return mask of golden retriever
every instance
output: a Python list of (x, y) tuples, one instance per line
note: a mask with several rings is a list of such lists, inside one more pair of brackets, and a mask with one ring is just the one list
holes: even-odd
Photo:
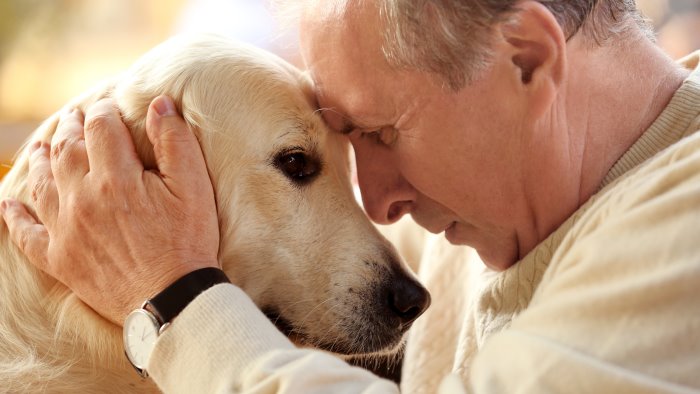
[[(128, 71), (67, 105), (84, 109), (106, 95), (115, 98), (146, 168), (155, 168), (152, 148), (144, 132), (146, 111), (151, 100), (162, 93), (171, 96), (200, 141), (215, 190), (221, 235), (219, 258), (224, 270), (282, 330), (302, 346), (313, 346), (346, 355), (379, 352), (394, 349), (413, 320), (429, 305), (429, 295), (415, 280), (388, 241), (379, 234), (356, 203), (349, 180), (348, 145), (343, 136), (329, 132), (315, 108), (312, 85), (304, 74), (270, 53), (214, 36), (176, 37), (150, 51)], [(0, 392), (145, 392), (158, 390), (150, 380), (141, 380), (124, 357), (120, 328), (101, 318), (61, 284), (34, 268), (10, 241), (6, 225), (0, 223)], [(27, 182), (28, 163), (27, 152), (23, 150), (0, 187), (0, 198), (15, 197), (32, 207)], [(29, 141), (50, 141), (59, 115), (53, 115), (37, 129)]]

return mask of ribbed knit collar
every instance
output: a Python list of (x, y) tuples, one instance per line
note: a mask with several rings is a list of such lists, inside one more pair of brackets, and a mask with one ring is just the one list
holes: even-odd
[[(606, 176), (600, 188), (604, 187), (661, 151), (700, 129), (700, 50), (680, 61), (683, 66), (692, 70), (691, 74), (674, 94), (668, 105), (648, 129), (616, 163)], [(595, 194), (581, 207), (553, 232), (525, 256), (501, 275), (497, 275), (495, 284), (491, 289), (492, 293), (491, 297), (498, 300), (508, 288), (517, 288), (518, 300), (512, 309), (514, 314), (529, 302), (532, 293), (539, 283), (553, 256), (563, 239), (576, 221), (584, 214), (596, 198)]]

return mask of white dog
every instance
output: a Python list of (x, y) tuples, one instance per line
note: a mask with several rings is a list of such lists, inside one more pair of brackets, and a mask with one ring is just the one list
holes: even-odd
[[(152, 50), (123, 75), (68, 104), (83, 109), (102, 97), (114, 96), (133, 135), (139, 155), (148, 169), (156, 166), (144, 127), (149, 102), (159, 94), (170, 94), (199, 139), (215, 190), (221, 234), (219, 258), (224, 270), (281, 329), (301, 345), (314, 346), (342, 354), (370, 353), (395, 348), (409, 325), (430, 304), (427, 292), (416, 282), (390, 245), (374, 228), (354, 200), (349, 179), (348, 146), (343, 137), (328, 131), (315, 108), (311, 83), (297, 69), (268, 53), (214, 36), (175, 38)], [(97, 315), (61, 284), (34, 268), (10, 241), (6, 225), (0, 223), (0, 392), (127, 392), (156, 391), (154, 384), (139, 378), (124, 357), (120, 329)], [(15, 197), (32, 207), (27, 182), (28, 160), (26, 151), (20, 153), (14, 167), (0, 186), (0, 198)], [(30, 140), (50, 141), (59, 117), (55, 114), (34, 133)]]

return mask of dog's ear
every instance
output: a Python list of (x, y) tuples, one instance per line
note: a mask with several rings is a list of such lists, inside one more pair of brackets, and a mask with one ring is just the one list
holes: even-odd
[(30, 191), (27, 183), (28, 179), (29, 165), (29, 152), (27, 147), (35, 142), (40, 141), (50, 143), (57, 128), (61, 112), (71, 108), (77, 108), (85, 112), (89, 106), (103, 98), (111, 96), (114, 86), (114, 80), (108, 80), (97, 85), (92, 89), (85, 93), (71, 100), (60, 110), (56, 112), (49, 117), (37, 127), (18, 152), (13, 161), (12, 169), (2, 180), (3, 190), (13, 190), (13, 197), (24, 203), (28, 207), (33, 211), (33, 203), (30, 197)]
[(146, 116), (150, 103), (155, 96), (140, 94), (131, 89), (119, 89), (118, 94), (114, 97), (120, 109), (124, 123), (131, 132), (137, 154), (146, 169), (156, 169), (156, 164), (153, 147), (148, 138), (146, 132)]
[(148, 109), (152, 101), (160, 95), (167, 95), (172, 99), (178, 112), (184, 117), (189, 126), (194, 128), (191, 112), (183, 106), (183, 95), (187, 92), (189, 84), (179, 80), (184, 79), (183, 72), (178, 73), (154, 72), (152, 68), (144, 67), (134, 67), (117, 84), (113, 93), (113, 97), (120, 109), (125, 124), (131, 132), (137, 153), (146, 169), (156, 169), (156, 162), (153, 147), (146, 133), (146, 122)]
[[(155, 168), (155, 159), (152, 146), (147, 137), (145, 130), (146, 113), (151, 100), (156, 96), (151, 97), (145, 92), (139, 92), (136, 86), (125, 86), (129, 81), (124, 78), (123, 74), (98, 84), (99, 85), (68, 103), (68, 107), (80, 108), (84, 114), (91, 105), (104, 98), (113, 98), (119, 108), (124, 122), (131, 133), (139, 157), (147, 169)], [(53, 135), (56, 125), (51, 130), (47, 130), (49, 135)]]
[(166, 89), (149, 92), (140, 92), (127, 86), (128, 87), (120, 87), (114, 97), (120, 109), (123, 120), (126, 125), (131, 132), (134, 142), (137, 154), (143, 163), (145, 169), (156, 169), (156, 163), (152, 144), (148, 138), (146, 131), (146, 120), (149, 106), (153, 100), (160, 95), (167, 95), (172, 99), (178, 112), (184, 119), (187, 124), (194, 132), (198, 139), (200, 139), (200, 129), (199, 125), (202, 123), (201, 116), (197, 111), (187, 107), (183, 103), (182, 93), (173, 91)]
[[(42, 123), (33, 133), (31, 137), (27, 141), (25, 146), (39, 140), (50, 143), (52, 136), (55, 134), (61, 112), (67, 109), (76, 108), (80, 109), (84, 113), (93, 104), (101, 99), (111, 97), (115, 83), (114, 79), (110, 79), (98, 84), (90, 90), (72, 99), (60, 110), (53, 114)], [(25, 150), (23, 148), (20, 153)]]

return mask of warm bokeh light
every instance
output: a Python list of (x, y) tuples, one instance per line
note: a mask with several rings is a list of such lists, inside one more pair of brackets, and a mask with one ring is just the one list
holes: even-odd
[[(0, 177), (4, 174), (15, 153), (29, 133), (47, 116), (60, 109), (63, 104), (95, 83), (124, 69), (150, 48), (174, 34), (187, 31), (205, 31), (223, 34), (258, 45), (277, 53), (295, 63), (299, 64), (293, 37), (280, 38), (280, 33), (268, 9), (267, 0), (54, 0), (1, 0), (0, 5)], [(640, 7), (654, 22), (659, 34), (659, 44), (667, 50), (671, 56), (678, 57), (700, 47), (700, 0), (638, 0)]]
[(11, 167), (9, 164), (4, 164), (0, 163), (0, 179), (5, 176)]
[(0, 5), (0, 179), (6, 173), (14, 155), (28, 135), (41, 121), (60, 108), (70, 99), (100, 81), (122, 71), (143, 53), (174, 34), (197, 31), (218, 33), (271, 50), (297, 64), (296, 46), (282, 39), (265, 0), (50, 0), (1, 0)]

